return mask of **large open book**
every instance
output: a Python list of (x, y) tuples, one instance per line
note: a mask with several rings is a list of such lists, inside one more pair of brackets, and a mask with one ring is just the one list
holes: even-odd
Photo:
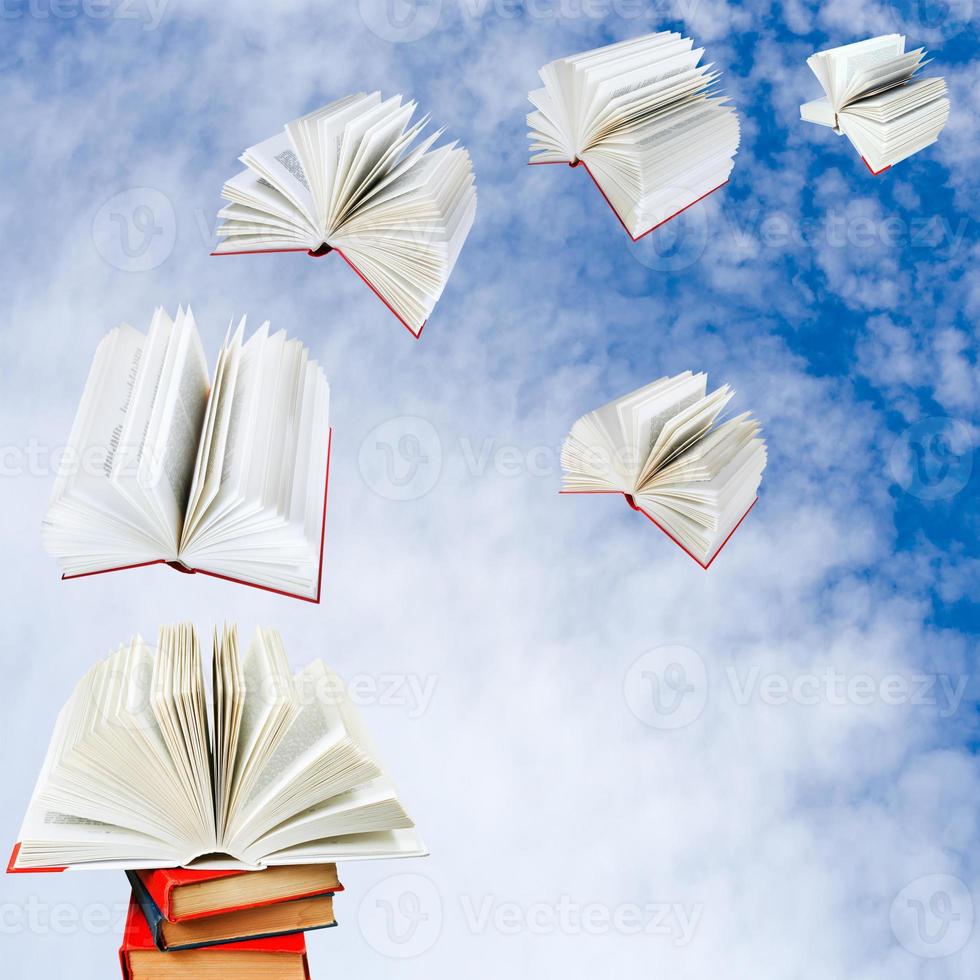
[(693, 49), (693, 41), (673, 32), (660, 32), (553, 61), (538, 72), (545, 86), (528, 94), (535, 110), (527, 115), (533, 164), (559, 163), (584, 164), (607, 202), (634, 241), (727, 182), (739, 143), (739, 123), (734, 110), (714, 88), (720, 73), (701, 63), (703, 49)]
[(894, 34), (877, 37), (816, 53), (807, 61), (826, 94), (822, 98), (800, 105), (801, 118), (805, 121), (829, 127), (839, 134), (846, 135), (873, 174), (877, 174), (935, 142), (946, 123), (950, 107), (943, 78), (911, 80), (924, 64), (925, 48), (905, 53), (905, 36)]
[(747, 412), (723, 422), (718, 418), (734, 393), (727, 385), (708, 394), (706, 374), (688, 372), (660, 379), (583, 416), (573, 426), (562, 448), (563, 493), (623, 493), (632, 507), (642, 512), (703, 567), (708, 568), (755, 502), (767, 456), (759, 425)]
[(299, 341), (271, 331), (267, 321), (245, 341), (245, 318), (225, 337), (211, 381), (192, 311), (180, 309), (173, 319), (159, 307), (146, 334), (126, 324), (111, 331), (98, 346), (42, 527), (44, 545), (60, 562), (65, 578), (164, 562), (184, 571), (196, 571), (319, 602), (330, 444), (329, 389), (323, 370)]
[(455, 143), (434, 147), (442, 129), (415, 143), (429, 117), (410, 123), (417, 103), (402, 104), (401, 95), (384, 100), (378, 92), (348, 96), (286, 125), (283, 132), (247, 149), (239, 159), (247, 168), (225, 183), (221, 196), (231, 202), (219, 212), (221, 242), (213, 255), (295, 250), (318, 256), (337, 251), (405, 326), (418, 338), (447, 282), (473, 222), (476, 208), (476, 191), (469, 154)]
[(60, 713), (10, 866), (13, 871), (88, 868), (215, 867), (228, 869), (423, 855), (424, 849), (339, 678), (318, 659), (293, 677), (279, 634), (259, 628), (243, 652), (234, 627), (214, 633), (209, 711), (202, 654), (192, 625), (161, 627), (155, 651), (137, 636), (86, 673)]

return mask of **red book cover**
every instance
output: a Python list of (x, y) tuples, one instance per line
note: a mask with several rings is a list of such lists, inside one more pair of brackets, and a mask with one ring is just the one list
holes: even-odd
[(339, 248), (328, 246), (322, 246), (316, 250), (300, 248), (294, 249), (253, 249), (237, 251), (215, 252), (209, 253), (216, 257), (238, 255), (293, 253), (304, 253), (317, 259), (333, 252), (337, 253), (385, 306), (416, 340), (420, 339), (427, 321), (423, 322), (417, 333), (393, 308), (390, 304), (354, 264)]
[(321, 598), (327, 503), (330, 471), (330, 458), (332, 443), (332, 427), (329, 434), (321, 529), (320, 552), (320, 562), (318, 574), (316, 596), (312, 598), (287, 592), (259, 584), (238, 579), (222, 574), (201, 569), (188, 568), (177, 562), (171, 562), (161, 559), (73, 575), (62, 575), (62, 580), (66, 581), (114, 572), (165, 564), (178, 571), (188, 574), (201, 574), (237, 584), (244, 585), (264, 591), (317, 604), (320, 603)]
[[(735, 525), (715, 552), (705, 564), (693, 554), (665, 528), (647, 512), (636, 504), (631, 495), (622, 493), (627, 502), (632, 509), (640, 513), (649, 520), (702, 568), (706, 570), (712, 565), (746, 517), (758, 502), (758, 497), (753, 501)], [(622, 491), (576, 491), (562, 490), (560, 494), (618, 494)]]
[(866, 159), (862, 156), (861, 158), (872, 175), (877, 176), (889, 169), (890, 169), (891, 165), (887, 165), (879, 171), (874, 171), (871, 166)]
[[(584, 167), (589, 176), (593, 181), (606, 203), (617, 218), (631, 240), (635, 243), (675, 217), (727, 184), (727, 180), (656, 224), (639, 235), (634, 237), (621, 216), (615, 208), (584, 161), (580, 160), (567, 165), (572, 168), (576, 168), (580, 165)], [(549, 165), (558, 161), (531, 161), (528, 165)]]
[[(270, 958), (270, 967), (294, 957), (301, 959), (302, 972), (306, 980), (310, 978), (304, 934), (299, 933), (276, 937), (232, 943), (200, 950), (162, 952), (157, 949), (148, 924), (135, 900), (131, 897), (122, 945), (119, 951), (123, 980), (139, 980), (140, 975), (150, 977), (153, 973), (144, 969), (135, 975), (133, 969), (137, 959), (149, 963), (165, 963), (169, 966), (180, 967), (185, 976), (194, 977), (199, 975), (200, 964), (205, 962), (222, 970), (226, 976), (233, 976), (236, 954), (267, 954)], [(275, 972), (270, 968), (269, 976), (286, 977), (285, 970)], [(224, 957), (220, 963), (213, 957)]]
[(61, 873), (67, 871), (66, 867), (26, 868), (18, 868), (15, 866), (21, 849), (21, 843), (17, 842), (14, 846), (9, 859), (7, 869), (8, 874), (52, 873)]
[[(268, 871), (213, 871), (176, 868), (167, 869), (141, 870), (136, 872), (163, 916), (171, 922), (189, 921), (217, 914), (256, 908), (282, 901), (295, 900), (325, 893), (322, 888), (294, 893), (277, 899), (245, 903), (190, 915), (175, 915), (173, 909), (173, 898), (175, 890), (186, 885), (251, 874), (264, 874)], [(340, 882), (330, 887), (329, 892), (344, 891)]]

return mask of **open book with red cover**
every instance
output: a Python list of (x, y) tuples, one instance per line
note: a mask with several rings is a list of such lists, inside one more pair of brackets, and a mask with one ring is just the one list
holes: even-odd
[(179, 309), (174, 319), (158, 307), (146, 334), (124, 324), (107, 334), (96, 351), (42, 529), (44, 547), (58, 559), (65, 579), (163, 563), (185, 572), (196, 572), (313, 602), (320, 600), (330, 454), (329, 387), (322, 368), (301, 342), (271, 331), (267, 321), (245, 341), (245, 317), (225, 338), (211, 380), (192, 311)]
[(894, 165), (935, 142), (948, 120), (950, 108), (945, 81), (941, 78), (914, 79), (915, 74), (926, 64), (924, 47), (906, 53), (906, 37), (897, 33), (872, 38), (815, 53), (807, 62), (825, 92), (825, 96), (800, 105), (801, 120), (829, 128), (847, 137), (872, 174), (877, 176)]
[(583, 164), (632, 240), (636, 241), (728, 182), (740, 139), (738, 118), (732, 106), (714, 88), (720, 73), (701, 63), (703, 49), (693, 49), (693, 40), (666, 30), (553, 61), (538, 71), (545, 86), (528, 94), (535, 110), (527, 115), (533, 164), (558, 163)]
[(148, 923), (134, 897), (130, 902), (123, 940), (119, 955), (124, 980), (182, 980), (191, 976), (197, 980), (226, 980), (230, 977), (248, 977), (252, 980), (306, 980), (310, 978), (305, 939), (302, 932), (281, 936), (225, 944), (202, 949), (162, 952), (156, 946)]
[(687, 371), (677, 376), (662, 378), (583, 416), (574, 425), (562, 448), (563, 493), (622, 493), (632, 508), (643, 513), (701, 566), (707, 570), (754, 505), (767, 457), (758, 422), (745, 413), (722, 422), (718, 418), (735, 393), (726, 385), (708, 394), (706, 374)]
[(476, 195), (473, 171), (467, 151), (453, 143), (435, 147), (441, 130), (415, 143), (429, 117), (411, 123), (417, 103), (402, 104), (401, 95), (385, 100), (376, 92), (345, 97), (286, 125), (283, 132), (245, 150), (240, 159), (247, 168), (225, 183), (221, 196), (231, 203), (219, 211), (221, 242), (212, 254), (223, 255), (270, 252), (301, 252), (317, 257), (336, 251), (417, 339), (445, 287), (475, 217)]
[(156, 649), (136, 636), (87, 671), (60, 713), (11, 861), (11, 871), (182, 868), (226, 871), (422, 855), (426, 853), (341, 679), (318, 659), (294, 676), (278, 633), (259, 628), (246, 648), (240, 649), (234, 626), (214, 631), (209, 683), (195, 628), (186, 625), (161, 627)]

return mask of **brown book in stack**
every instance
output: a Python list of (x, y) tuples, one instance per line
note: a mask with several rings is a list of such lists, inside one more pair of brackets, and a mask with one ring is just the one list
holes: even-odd
[(252, 872), (176, 869), (128, 871), (132, 894), (125, 935), (120, 955), (125, 980), (190, 977), (219, 979), (229, 976), (283, 980), (304, 980), (309, 977), (304, 932), (336, 925), (333, 909), (333, 895), (342, 889), (333, 864), (274, 867)]

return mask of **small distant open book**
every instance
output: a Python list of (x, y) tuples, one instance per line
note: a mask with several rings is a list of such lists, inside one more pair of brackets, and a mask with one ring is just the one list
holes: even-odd
[(739, 124), (734, 110), (714, 88), (720, 73), (700, 63), (704, 49), (693, 49), (693, 40), (672, 32), (660, 32), (554, 61), (538, 71), (545, 87), (529, 92), (529, 99), (536, 109), (527, 116), (533, 164), (564, 163), (584, 166), (634, 242), (728, 181), (740, 139)]
[(404, 325), (417, 337), (446, 285), (476, 214), (476, 189), (468, 151), (452, 143), (434, 148), (442, 129), (415, 143), (429, 117), (410, 124), (417, 103), (402, 104), (401, 95), (383, 101), (379, 92), (345, 97), (286, 125), (283, 132), (247, 149), (239, 159), (247, 168), (225, 183), (221, 196), (232, 203), (219, 211), (221, 241), (213, 255), (300, 250), (316, 257), (336, 250)]
[(146, 334), (126, 324), (111, 331), (98, 346), (42, 528), (43, 544), (60, 562), (65, 578), (165, 562), (182, 571), (196, 571), (315, 602), (319, 601), (330, 445), (329, 388), (322, 369), (299, 341), (288, 339), (283, 331), (271, 332), (267, 321), (246, 342), (244, 318), (225, 338), (211, 379), (192, 312), (181, 308), (174, 319), (158, 307)]
[(745, 413), (719, 423), (720, 414), (735, 393), (727, 385), (707, 394), (707, 375), (687, 373), (660, 379), (581, 417), (574, 425), (562, 448), (563, 493), (623, 493), (632, 507), (642, 512), (703, 567), (708, 568), (755, 502), (767, 457), (758, 422)]
[(424, 855), (424, 849), (339, 678), (318, 660), (293, 677), (278, 633), (259, 628), (243, 652), (234, 627), (215, 632), (210, 685), (205, 684), (203, 658), (193, 626), (162, 627), (155, 651), (137, 636), (87, 672), (61, 712), (10, 865), (10, 871), (98, 868), (125, 869), (190, 867), (234, 869)]
[(945, 81), (941, 78), (911, 80), (924, 64), (924, 48), (905, 53), (905, 36), (893, 34), (882, 36), (816, 53), (807, 61), (826, 94), (823, 98), (800, 105), (801, 119), (831, 128), (840, 135), (846, 135), (873, 174), (877, 174), (935, 142), (947, 121), (950, 109)]

